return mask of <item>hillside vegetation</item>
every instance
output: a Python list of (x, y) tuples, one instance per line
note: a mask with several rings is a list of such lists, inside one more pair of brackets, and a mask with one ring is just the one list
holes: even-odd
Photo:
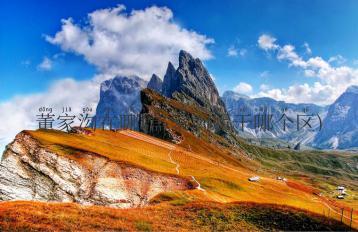
[[(297, 165), (291, 174), (280, 162), (284, 162), (288, 159), (294, 160), (300, 153), (288, 152), (286, 156), (280, 157), (280, 153), (275, 153), (269, 149), (242, 144), (242, 149), (232, 150), (208, 143), (187, 132), (182, 132), (184, 139), (181, 144), (175, 145), (138, 132), (125, 130), (117, 132), (100, 130), (92, 131), (89, 135), (83, 134), (69, 134), (52, 130), (25, 131), (39, 142), (42, 146), (49, 150), (65, 156), (82, 163), (80, 154), (85, 151), (114, 160), (131, 164), (141, 168), (161, 173), (183, 177), (191, 180), (196, 189), (160, 194), (151, 200), (152, 204), (160, 205), (164, 202), (170, 201), (172, 206), (180, 206), (196, 202), (217, 202), (222, 203), (245, 202), (253, 202), (261, 204), (278, 204), (305, 210), (323, 215), (327, 215), (330, 211), (330, 216), (339, 220), (340, 218), (339, 211), (342, 206), (348, 211), (352, 204), (357, 204), (357, 200), (353, 198), (343, 201), (337, 202), (327, 194), (319, 195), (319, 190), (308, 176), (320, 176)], [(261, 178), (259, 182), (249, 182), (247, 178), (259, 174)], [(276, 174), (289, 178), (287, 182), (276, 180)], [(270, 164), (264, 160), (268, 160), (274, 164), (275, 170), (269, 170)], [(350, 158), (343, 155), (337, 155), (337, 159)], [(344, 171), (333, 167), (331, 172)], [(325, 154), (316, 153), (311, 155), (319, 157)], [(347, 223), (349, 215), (345, 215), (343, 220)], [(357, 212), (354, 210), (354, 220), (357, 220)], [(350, 192), (354, 197), (355, 191), (352, 187)], [(343, 177), (344, 180), (349, 182), (350, 177)], [(355, 221), (352, 226), (357, 226)], [(310, 157), (314, 160), (319, 158)], [(298, 160), (296, 162), (307, 162)], [(303, 173), (308, 173), (305, 177)], [(351, 178), (351, 183), (355, 182)]]
[(98, 206), (83, 206), (71, 203), (55, 203), (25, 202), (21, 201), (19, 202), (4, 202), (0, 203), (0, 230), (3, 231), (199, 231), (283, 231), (301, 230), (308, 231), (348, 231), (349, 227), (337, 221), (316, 214), (285, 206), (249, 203), (233, 204), (222, 204), (210, 202), (199, 202), (182, 205), (161, 204), (160, 206), (152, 206), (140, 209), (133, 209), (121, 210)]

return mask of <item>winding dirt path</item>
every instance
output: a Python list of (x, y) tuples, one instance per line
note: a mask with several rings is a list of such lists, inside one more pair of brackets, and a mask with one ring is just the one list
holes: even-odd
[[(176, 165), (176, 173), (179, 174), (180, 172), (180, 164), (173, 159), (172, 154), (175, 150), (183, 153), (193, 158), (201, 160), (209, 163), (215, 165), (218, 163), (208, 158), (203, 157), (192, 152), (190, 145), (189, 147), (189, 151), (176, 145), (169, 142), (164, 141), (136, 131), (126, 130), (122, 130), (118, 132), (129, 137), (136, 139), (147, 142), (160, 147), (165, 148), (170, 150), (168, 155), (170, 162)], [(315, 201), (320, 203), (331, 210), (335, 213), (340, 215), (341, 213), (335, 210), (328, 204), (322, 199), (316, 199)], [(220, 164), (220, 167), (236, 172), (243, 174), (243, 172), (231, 167), (224, 164)], [(202, 188), (200, 183), (196, 180), (194, 176), (191, 176), (192, 180), (198, 184), (197, 189), (207, 194), (206, 190)], [(218, 197), (211, 196), (210, 198), (214, 199), (214, 200), (218, 201)], [(344, 215), (344, 218), (350, 220), (350, 218)], [(268, 179), (272, 179), (265, 177), (261, 179)], [(249, 175), (249, 172), (244, 174)], [(356, 219), (352, 221), (357, 222)]]

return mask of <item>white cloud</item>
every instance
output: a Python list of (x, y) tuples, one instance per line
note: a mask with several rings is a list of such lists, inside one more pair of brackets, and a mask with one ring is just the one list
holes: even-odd
[(306, 64), (300, 56), (299, 57), (295, 51), (295, 47), (291, 45), (285, 45), (282, 47), (280, 47), (277, 56), (278, 60), (286, 60), (290, 61), (290, 65), (298, 67), (302, 67), (306, 66)]
[(49, 58), (48, 57), (44, 57), (42, 61), (37, 67), (38, 70), (44, 71), (48, 71), (52, 70), (53, 65), (53, 61)]
[(46, 36), (47, 41), (53, 44), (59, 45), (64, 51), (82, 55), (89, 63), (94, 64), (102, 73), (121, 74), (134, 74), (148, 80), (153, 72), (159, 75), (164, 75), (168, 60), (177, 65), (178, 54), (181, 49), (188, 51), (194, 56), (204, 60), (212, 57), (212, 53), (206, 48), (208, 44), (214, 43), (214, 40), (194, 31), (185, 29), (173, 21), (173, 14), (171, 10), (165, 7), (150, 7), (143, 10), (135, 10), (126, 14), (124, 5), (118, 5), (117, 7), (97, 10), (88, 15), (88, 25), (83, 25), (75, 24), (72, 18), (62, 20), (62, 29), (53, 36)]
[(238, 92), (236, 93), (246, 94), (251, 93), (253, 89), (251, 85), (247, 83), (243, 82), (241, 82), (236, 86), (234, 87), (233, 91)]
[(78, 115), (81, 111), (83, 107), (91, 107), (95, 110), (96, 105), (98, 101), (100, 81), (105, 77), (102, 76), (98, 76), (90, 81), (76, 81), (70, 78), (63, 79), (53, 83), (46, 92), (36, 94), (21, 96), (17, 96), (10, 100), (0, 103), (0, 120), (3, 124), (0, 128), (0, 155), (6, 144), (13, 140), (16, 134), (25, 129), (37, 129), (36, 117), (39, 113), (39, 107), (51, 107), (54, 109), (54, 113), (58, 115), (61, 111), (62, 107), (71, 106), (73, 111), (73, 114)]
[[(66, 78), (53, 83), (49, 89), (40, 93), (21, 96), (17, 96), (4, 102), (0, 102), (0, 120), (3, 124), (0, 128), (0, 155), (5, 145), (12, 141), (17, 133), (25, 129), (35, 129), (37, 126), (35, 117), (40, 106), (56, 108), (58, 110), (65, 106), (71, 106), (75, 114), (85, 106), (95, 108), (98, 101), (100, 83), (106, 79), (113, 78), (114, 74), (137, 74), (144, 78), (148, 77), (153, 73), (162, 74), (169, 60), (177, 64), (179, 50), (183, 49), (202, 59), (210, 59), (212, 55), (206, 46), (214, 41), (213, 40), (195, 32), (184, 28), (173, 22), (171, 10), (167, 8), (151, 7), (144, 10), (133, 11), (129, 14), (124, 13), (124, 6), (109, 9), (97, 10), (89, 14), (89, 24), (84, 26), (74, 24), (72, 19), (62, 20), (62, 28), (54, 37), (47, 36), (46, 40), (53, 44), (60, 45), (64, 52), (71, 52), (82, 55), (90, 63), (95, 65), (101, 72), (88, 81), (77, 81), (70, 78)], [(51, 58), (45, 57), (39, 68), (47, 70), (52, 66)], [(62, 52), (51, 57), (55, 59), (64, 56)]]
[[(358, 69), (346, 66), (334, 66), (330, 63), (335, 63), (339, 64), (338, 60), (342, 60), (343, 57), (336, 56), (327, 61), (318, 56), (309, 58), (308, 60), (304, 60), (301, 56), (296, 53), (294, 46), (289, 44), (282, 46), (275, 44), (276, 46), (274, 50), (277, 50), (277, 59), (280, 61), (287, 61), (289, 65), (301, 69), (307, 77), (316, 78), (317, 80), (312, 86), (306, 83), (293, 85), (285, 89), (272, 89), (259, 92), (256, 96), (262, 96), (273, 97), (278, 99), (296, 103), (303, 102), (309, 102), (319, 104), (329, 104), (333, 102), (351, 85), (358, 85)], [(264, 51), (273, 50), (266, 47), (261, 47)], [(274, 43), (275, 39), (270, 41)]]
[(228, 48), (227, 52), (227, 56), (232, 57), (237, 57), (238, 55), (238, 50), (233, 46), (232, 46)]
[(308, 43), (306, 41), (303, 45), (303, 46), (305, 49), (306, 54), (311, 55), (312, 53), (312, 51)]
[(260, 87), (261, 92), (262, 91), (266, 91), (270, 89), (270, 86), (266, 84), (261, 84)]
[(265, 34), (264, 34), (260, 36), (258, 40), (258, 44), (260, 48), (266, 51), (278, 49), (276, 48), (280, 47), (276, 44), (275, 43), (277, 39), (269, 35)]

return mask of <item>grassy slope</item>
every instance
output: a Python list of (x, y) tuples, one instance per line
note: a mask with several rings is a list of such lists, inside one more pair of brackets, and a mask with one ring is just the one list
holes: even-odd
[[(313, 194), (313, 190), (307, 184), (313, 185), (305, 176), (294, 176), (300, 179), (286, 183), (275, 180), (275, 176), (266, 170), (268, 161), (274, 165), (278, 174), (290, 175), (285, 166), (280, 164), (281, 161), (300, 159), (299, 153), (276, 151), (264, 148), (242, 145), (243, 150), (251, 154), (256, 160), (248, 160), (242, 151), (236, 151), (233, 157), (232, 151), (209, 144), (197, 139), (192, 135), (184, 131), (184, 141), (171, 154), (172, 159), (180, 165), (180, 176), (187, 178), (194, 176), (206, 191), (193, 190), (184, 192), (170, 193), (175, 195), (178, 203), (193, 201), (241, 202), (274, 203), (296, 207), (320, 214), (327, 213), (328, 209), (325, 204), (333, 205), (338, 203), (328, 201)], [(122, 162), (127, 162), (151, 170), (168, 174), (176, 175), (176, 165), (171, 162), (168, 155), (169, 149), (161, 147), (129, 137), (120, 133), (98, 130), (91, 136), (76, 134), (68, 134), (57, 131), (50, 131), (40, 130), (27, 132), (42, 143), (41, 144), (49, 149), (73, 159), (80, 159), (78, 155), (80, 151), (88, 151)], [(248, 182), (247, 178), (259, 173), (262, 179), (259, 183)], [(323, 158), (322, 153), (313, 154), (306, 162)], [(311, 173), (298, 165), (297, 170), (293, 173)], [(338, 205), (349, 208), (347, 204), (339, 203)], [(353, 199), (349, 203), (357, 204), (357, 200)], [(254, 151), (248, 149), (255, 149)]]
[[(211, 154), (215, 153), (215, 158), (227, 154), (222, 162), (226, 162), (229, 160), (237, 165), (244, 165), (246, 169), (255, 170), (258, 174), (263, 175), (269, 173), (279, 175), (284, 175), (294, 179), (301, 180), (314, 187), (328, 196), (334, 197), (338, 194), (335, 190), (338, 185), (344, 185), (350, 190), (349, 195), (344, 201), (348, 203), (353, 207), (358, 208), (358, 197), (356, 194), (358, 191), (358, 154), (331, 153), (315, 151), (306, 151), (298, 152), (286, 149), (274, 149), (257, 146), (249, 144), (239, 137), (235, 138), (241, 149), (237, 149), (233, 147), (225, 140), (221, 137), (203, 128), (198, 129), (201, 140), (196, 139), (189, 133), (174, 122), (177, 115), (169, 112), (178, 111), (188, 115), (194, 115), (206, 121), (208, 117), (208, 113), (205, 109), (198, 106), (194, 107), (175, 100), (166, 98), (155, 92), (145, 88), (141, 94), (151, 100), (145, 103), (145, 108), (153, 115), (160, 120), (164, 121), (168, 127), (184, 136), (183, 146), (189, 149), (196, 148), (196, 152)], [(216, 144), (208, 149), (206, 145), (197, 146), (196, 143), (203, 141)], [(248, 154), (253, 160), (245, 159), (244, 154)], [(223, 152), (215, 152), (218, 145)], [(234, 162), (233, 156), (240, 160), (243, 162)], [(168, 110), (166, 106), (172, 107), (174, 110)]]
[(225, 230), (236, 231), (245, 231), (302, 230), (347, 231), (348, 227), (336, 221), (315, 214), (284, 206), (249, 203), (235, 204), (221, 204), (210, 202), (200, 202), (190, 203), (183, 205), (174, 205), (170, 203), (164, 203), (157, 205), (139, 209), (134, 209), (120, 210), (106, 207), (94, 206), (84, 206), (68, 203), (57, 203), (21, 202), (4, 202), (0, 203), (0, 231), (103, 231), (206, 231), (221, 231)]

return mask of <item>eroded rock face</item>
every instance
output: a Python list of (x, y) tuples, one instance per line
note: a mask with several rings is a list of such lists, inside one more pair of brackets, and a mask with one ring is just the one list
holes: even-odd
[(1, 162), (0, 167), (0, 200), (35, 200), (44, 201), (75, 202), (88, 205), (101, 205), (124, 208), (135, 207), (146, 205), (152, 197), (161, 192), (167, 191), (189, 189), (191, 185), (188, 180), (173, 176), (156, 173), (136, 167), (110, 160), (95, 154), (87, 153), (81, 153), (75, 157), (59, 155), (40, 146), (38, 142), (25, 132), (18, 134), (14, 142), (8, 145)]
[(120, 121), (119, 115), (136, 115), (141, 111), (140, 92), (142, 89), (146, 88), (148, 83), (144, 80), (137, 76), (116, 76), (115, 78), (105, 81), (101, 83), (100, 94), (100, 99), (96, 109), (96, 116), (94, 122), (92, 121), (91, 127), (104, 127), (121, 128), (123, 122)]
[[(188, 53), (184, 51), (180, 51), (179, 56), (179, 66), (176, 70), (173, 65), (169, 62), (166, 73), (164, 77), (162, 89), (162, 96), (148, 89), (142, 90), (141, 95), (142, 109), (141, 113), (148, 115), (161, 121), (169, 120), (199, 137), (204, 138), (208, 137), (207, 133), (218, 135), (222, 137), (231, 144), (237, 144), (235, 130), (230, 120), (228, 113), (215, 85), (203, 63), (198, 58), (194, 58)], [(152, 122), (149, 120), (145, 122), (140, 122), (140, 130), (147, 134), (176, 142), (178, 140), (174, 137), (181, 137), (168, 128), (161, 132), (151, 132), (148, 128), (153, 127)]]
[(156, 74), (153, 74), (148, 84), (147, 88), (151, 89), (159, 93), (161, 93), (162, 89), (163, 82), (162, 81)]

